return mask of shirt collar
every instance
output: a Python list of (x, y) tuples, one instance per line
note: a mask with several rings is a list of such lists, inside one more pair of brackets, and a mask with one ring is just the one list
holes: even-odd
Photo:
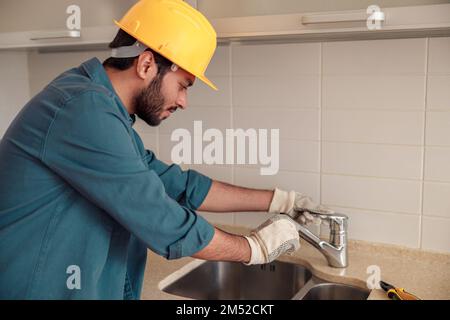
[(134, 114), (128, 114), (127, 110), (114, 89), (112, 84), (102, 64), (96, 57), (95, 57), (87, 61), (82, 64), (81, 67), (86, 73), (89, 77), (91, 79), (96, 83), (101, 85), (107, 88), (113, 95), (120, 105), (125, 111), (126, 115), (128, 115), (128, 119), (132, 125), (135, 123), (136, 119)]
[(104, 86), (116, 95), (117, 95), (108, 76), (107, 76), (106, 72), (98, 58), (93, 58), (81, 64), (81, 67), (93, 81)]

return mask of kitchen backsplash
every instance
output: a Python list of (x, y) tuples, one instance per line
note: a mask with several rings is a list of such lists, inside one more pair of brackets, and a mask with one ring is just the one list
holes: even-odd
[[(177, 142), (171, 142), (171, 133), (178, 128), (193, 129), (193, 121), (202, 120), (204, 129), (215, 128), (224, 132), (228, 128), (280, 129), (279, 172), (275, 175), (262, 176), (257, 165), (197, 165), (189, 166), (216, 179), (249, 187), (293, 189), (311, 195), (315, 200), (349, 216), (349, 238), (450, 252), (450, 38), (402, 39), (314, 43), (254, 44), (220, 45), (207, 74), (220, 89), (216, 93), (198, 81), (190, 91), (188, 110), (175, 113), (158, 128), (148, 127), (140, 121), (135, 125), (147, 147), (155, 151), (161, 160), (170, 162), (171, 149)], [(29, 79), (25, 79), (22, 72), (10, 71), (17, 75), (14, 81), (33, 95), (63, 70), (76, 65), (94, 55), (102, 59), (108, 56), (107, 52), (33, 53), (28, 55)], [(239, 213), (225, 214), (201, 213), (213, 223), (256, 226), (267, 218), (267, 213)], [(15, 84), (1, 83), (0, 90), (8, 90), (0, 102), (2, 117), (1, 127), (23, 104), (23, 94), (9, 98)], [(2, 58), (9, 53), (0, 53)]]
[(0, 69), (1, 73), (0, 82), (0, 140), (11, 122), (22, 107), (30, 99), (30, 94), (28, 68), (28, 60), (26, 52), (9, 52), (0, 52)]

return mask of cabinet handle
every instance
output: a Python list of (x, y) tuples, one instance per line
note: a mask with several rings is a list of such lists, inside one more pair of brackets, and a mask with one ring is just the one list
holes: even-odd
[[(367, 21), (369, 15), (363, 12), (358, 12), (356, 13), (347, 13), (325, 14), (321, 14), (323, 15), (318, 14), (306, 16), (302, 16), (301, 23), (305, 25), (310, 24), (330, 23), (347, 22), (360, 22)], [(372, 14), (372, 18), (378, 21), (385, 21), (385, 13), (381, 12), (375, 12)]]
[(31, 36), (30, 40), (41, 40), (49, 39), (70, 38), (80, 38), (81, 34), (80, 30), (64, 30), (62, 31), (45, 31), (34, 34)]

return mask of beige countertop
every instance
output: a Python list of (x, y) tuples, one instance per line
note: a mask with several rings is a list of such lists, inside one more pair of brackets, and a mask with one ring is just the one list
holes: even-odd
[[(381, 273), (381, 280), (385, 281), (396, 286), (401, 287), (423, 299), (450, 299), (450, 254), (438, 253), (391, 245), (377, 244), (361, 241), (350, 240), (348, 244), (349, 267), (342, 269), (329, 267), (325, 258), (320, 252), (305, 241), (301, 239), (301, 248), (292, 255), (285, 255), (279, 258), (280, 261), (297, 263), (310, 269), (314, 275), (328, 281), (353, 285), (360, 287), (367, 288), (366, 281), (378, 266)], [(160, 300), (158, 299), (170, 300), (187, 299), (162, 292), (159, 288), (159, 282), (195, 259), (191, 258), (185, 258), (169, 261), (149, 251), (142, 294), (142, 299)], [(249, 230), (245, 228), (230, 226), (217, 226), (221, 229), (237, 234), (247, 234)], [(370, 294), (368, 299), (387, 299), (386, 293), (379, 289), (373, 289)]]

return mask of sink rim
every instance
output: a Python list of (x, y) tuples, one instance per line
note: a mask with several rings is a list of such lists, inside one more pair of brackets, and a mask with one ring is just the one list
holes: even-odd
[(211, 261), (206, 260), (194, 259), (194, 260), (188, 263), (170, 274), (160, 281), (158, 283), (158, 288), (159, 290), (164, 292), (164, 289), (187, 274), (195, 269), (205, 263), (209, 262)]

